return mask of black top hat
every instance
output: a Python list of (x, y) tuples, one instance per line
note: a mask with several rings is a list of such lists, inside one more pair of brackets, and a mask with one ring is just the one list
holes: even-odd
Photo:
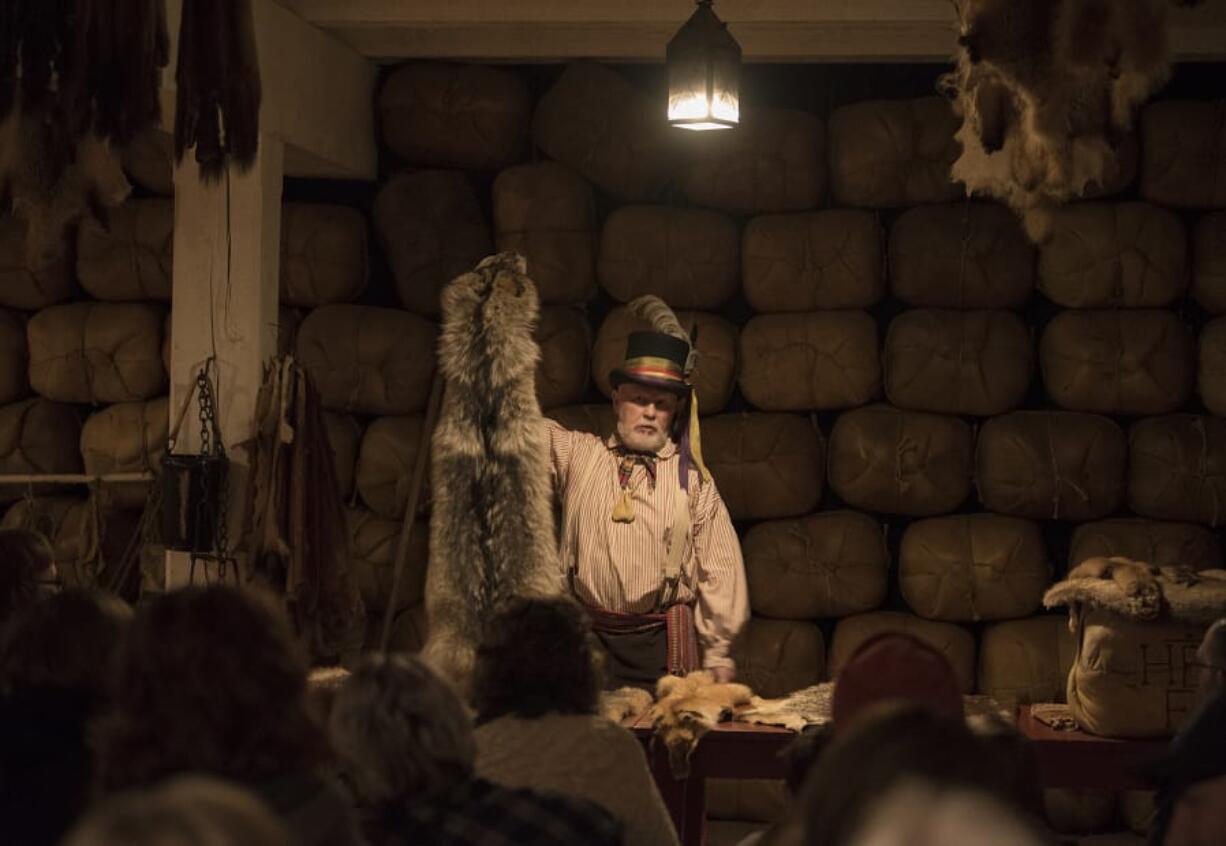
[(621, 366), (611, 371), (610, 380), (613, 389), (627, 381), (665, 390), (682, 397), (688, 396), (691, 387), (685, 377), (685, 366), (691, 347), (685, 340), (664, 333), (649, 331), (632, 332), (628, 337), (625, 360)]

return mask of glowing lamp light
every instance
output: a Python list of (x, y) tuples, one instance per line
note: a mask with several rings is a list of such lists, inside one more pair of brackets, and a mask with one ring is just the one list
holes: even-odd
[(732, 129), (739, 123), (739, 70), (742, 49), (712, 9), (712, 0), (698, 0), (696, 11), (668, 43), (666, 53), (669, 86), (668, 121), (671, 126), (694, 130)]

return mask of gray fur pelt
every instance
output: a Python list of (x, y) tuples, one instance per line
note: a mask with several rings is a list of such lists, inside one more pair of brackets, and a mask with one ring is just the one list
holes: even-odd
[(474, 652), (484, 624), (493, 610), (510, 598), (558, 596), (563, 588), (554, 532), (548, 439), (533, 383), (540, 350), (533, 338), (539, 310), (538, 294), (526, 271), (522, 255), (503, 253), (481, 260), (476, 269), (453, 280), (441, 294), (443, 322), (439, 342), (439, 368), (445, 391), (431, 447), (433, 503), (426, 596), (429, 635), (422, 657), (464, 696), (469, 697)]

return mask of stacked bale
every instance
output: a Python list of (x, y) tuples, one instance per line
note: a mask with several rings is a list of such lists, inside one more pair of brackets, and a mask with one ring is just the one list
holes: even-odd
[(26, 248), (27, 226), (25, 219), (13, 216), (2, 216), (0, 220), (0, 306), (33, 311), (73, 299), (79, 291), (72, 265), (64, 250), (48, 255), (30, 255)]
[(1226, 128), (1226, 100), (1212, 101), (1170, 101), (1149, 103), (1142, 111), (1140, 123), (1142, 158), (1140, 194), (1148, 201), (1177, 208), (1226, 208)]

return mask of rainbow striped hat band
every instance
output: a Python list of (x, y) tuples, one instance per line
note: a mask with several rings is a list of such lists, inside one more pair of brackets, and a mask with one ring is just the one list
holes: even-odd
[(683, 340), (664, 333), (644, 331), (631, 333), (627, 341), (625, 360), (621, 366), (610, 372), (610, 384), (615, 388), (622, 383), (629, 381), (669, 391), (683, 397), (689, 395), (690, 387), (685, 378), (684, 367), (689, 351), (689, 344)]

